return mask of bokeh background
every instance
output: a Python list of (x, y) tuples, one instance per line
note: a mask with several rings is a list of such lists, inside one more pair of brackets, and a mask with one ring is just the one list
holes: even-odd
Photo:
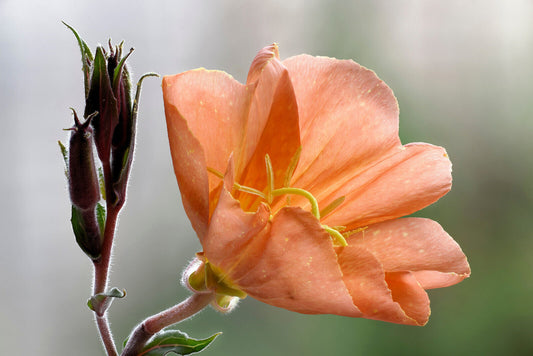
[[(433, 314), (427, 326), (420, 328), (332, 316), (311, 316), (295, 314), (247, 299), (227, 317), (210, 309), (178, 327), (195, 337), (206, 337), (217, 331), (225, 332), (203, 355), (533, 355), (533, 142), (533, 1), (524, 0), (430, 0), (334, 1), (330, 0), (198, 1), (165, 0), (141, 1), (0, 0), (0, 153), (2, 165), (0, 179), (0, 353), (4, 355), (103, 355), (86, 301), (90, 293), (91, 264), (76, 245), (69, 222), (69, 202), (57, 140), (67, 141), (72, 118), (68, 107), (83, 111), (83, 88), (79, 50), (72, 34), (59, 22), (63, 20), (74, 26), (93, 49), (97, 43), (106, 43), (109, 37), (136, 48), (129, 62), (136, 78), (148, 71), (171, 74), (198, 67), (225, 70), (243, 82), (256, 50), (278, 41), (282, 58), (301, 53), (352, 59), (373, 70), (394, 90), (400, 104), (400, 132), (403, 142), (425, 141), (446, 147), (454, 164), (454, 188), (446, 197), (418, 214), (438, 220), (463, 248), (471, 264), (473, 277), (454, 287), (430, 291)], [(114, 303), (109, 313), (116, 340), (121, 343), (136, 322), (185, 298), (189, 294), (179, 283), (180, 272), (200, 246), (183, 212), (170, 161), (159, 79), (146, 79), (141, 103), (136, 152), (127, 205), (121, 215), (110, 285), (128, 289), (127, 298)]]

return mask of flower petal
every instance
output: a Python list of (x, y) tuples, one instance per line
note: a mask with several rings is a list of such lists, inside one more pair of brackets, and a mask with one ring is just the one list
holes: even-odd
[[(236, 180), (241, 184), (261, 190), (265, 188), (267, 184), (265, 162), (265, 154), (269, 155), (272, 161), (274, 180), (279, 185), (283, 184), (287, 168), (293, 156), (300, 146), (300, 141), (297, 103), (287, 69), (280, 63), (277, 45), (267, 46), (260, 51), (253, 61), (248, 77), (247, 84), (253, 92), (253, 99), (250, 107), (249, 118), (245, 131), (245, 138), (239, 154), (240, 159), (236, 160)], [(239, 195), (243, 207), (250, 209), (253, 204), (258, 202), (255, 196)]]
[(233, 158), (231, 157), (228, 164), (228, 168), (224, 180), (224, 184), (220, 190), (220, 195), (209, 225), (209, 229), (205, 238), (201, 241), (204, 249), (204, 254), (210, 262), (229, 274), (246, 254), (255, 255), (260, 249), (256, 252), (257, 247), (254, 243), (258, 235), (268, 233), (270, 227), (268, 223), (270, 212), (268, 208), (265, 204), (261, 204), (255, 213), (245, 212), (241, 209), (239, 201), (233, 198), (230, 192), (233, 185), (233, 175), (234, 167)]
[(415, 277), (413, 273), (409, 272), (387, 272), (385, 275), (385, 279), (389, 288), (391, 291), (393, 300), (399, 304), (407, 315), (416, 321), (416, 325), (422, 326), (426, 324), (430, 315), (430, 301), (428, 296)]
[(354, 304), (360, 309), (365, 318), (373, 319), (402, 324), (417, 325), (424, 325), (428, 320), (430, 313), (428, 296), (418, 284), (414, 278), (409, 276), (409, 272), (405, 273), (399, 272), (385, 274), (382, 266), (378, 260), (371, 252), (360, 246), (354, 246), (350, 246), (340, 249), (339, 256), (339, 261), (344, 277), (344, 281), (353, 299)]
[(230, 279), (252, 297), (271, 305), (302, 313), (311, 314), (325, 313), (357, 317), (362, 315), (354, 305), (342, 280), (342, 274), (339, 268), (330, 237), (311, 214), (298, 208), (284, 208), (271, 220), (269, 232), (255, 236), (246, 250), (239, 256), (233, 256), (237, 263), (229, 273)]
[(458, 283), (470, 275), (470, 268), (465, 255), (459, 246), (442, 228), (438, 223), (429, 219), (417, 218), (403, 218), (372, 225), (362, 232), (348, 237), (348, 244), (363, 247), (369, 250), (380, 262), (386, 272), (412, 271), (415, 277), (424, 289), (444, 287)]
[(165, 109), (170, 147), (173, 163), (175, 173), (179, 186), (183, 204), (186, 212), (197, 235), (201, 238), (206, 232), (209, 219), (209, 190), (205, 159), (203, 149), (200, 143), (188, 128), (187, 123), (174, 106), (170, 105), (165, 100)]
[(436, 201), (450, 190), (452, 181), (451, 172), (451, 163), (444, 149), (433, 145), (420, 143), (413, 143), (405, 146), (392, 155), (356, 175), (352, 179), (340, 186), (333, 184), (329, 187), (324, 189), (316, 196), (321, 204), (327, 204), (340, 196), (346, 196), (345, 201), (329, 216), (324, 218), (323, 222), (331, 226), (343, 225), (349, 228), (360, 227), (408, 215), (425, 207)]
[[(163, 90), (165, 106), (174, 110), (174, 115), (178, 115), (187, 122), (188, 128), (201, 144), (205, 153), (207, 166), (224, 173), (230, 155), (242, 142), (251, 99), (251, 94), (246, 87), (235, 80), (229, 75), (220, 71), (210, 71), (203, 69), (197, 69), (172, 76), (166, 76), (163, 80)], [(220, 183), (220, 179), (214, 177), (212, 181), (217, 184), (210, 184), (211, 189)], [(167, 123), (172, 124), (173, 117), (167, 119)]]
[(393, 150), (401, 146), (398, 136), (399, 114), (397, 101), (390, 88), (377, 77), (375, 73), (350, 60), (338, 60), (331, 58), (300, 55), (282, 62), (288, 68), (298, 102), (302, 148), (301, 158), (293, 180), (293, 185), (309, 190), (315, 194), (328, 187), (332, 181), (344, 182), (389, 154)]

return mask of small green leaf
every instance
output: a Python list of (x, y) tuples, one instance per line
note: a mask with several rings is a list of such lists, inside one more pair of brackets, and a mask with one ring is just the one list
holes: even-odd
[(60, 145), (60, 150), (64, 161), (65, 167), (65, 174), (67, 177), (68, 180), (68, 153), (66, 148), (62, 143), (61, 141), (58, 141), (59, 147)]
[(79, 210), (73, 205), (72, 204), (72, 209), (71, 222), (74, 234), (79, 245), (83, 248), (82, 246), (87, 239), (86, 234), (87, 236), (83, 222), (82, 216)]
[(120, 61), (117, 66), (114, 70), (113, 77), (113, 82), (112, 86), (116, 93), (118, 87), (119, 81), (122, 79), (123, 71), (125, 67), (125, 63), (128, 57), (133, 53), (134, 49), (132, 47), (129, 52), (124, 57), (120, 59)]
[(103, 200), (106, 200), (106, 196), (105, 181), (104, 175), (102, 167), (98, 167), (98, 173), (100, 189), (100, 192)]
[(84, 221), (85, 216), (83, 211), (79, 210), (76, 206), (72, 205), (71, 214), (71, 223), (76, 240), (79, 246), (91, 259), (95, 260), (100, 257), (101, 244), (100, 233), (96, 229), (96, 224), (93, 226), (90, 221)]
[(147, 73), (145, 73), (138, 81), (136, 87), (136, 92), (132, 110), (132, 119), (135, 124), (135, 122), (137, 117), (138, 109), (138, 105), (140, 97), (141, 89), (143, 80), (147, 77), (159, 77), (159, 74), (151, 72)]
[(208, 338), (199, 340), (197, 339), (191, 338), (186, 334), (178, 330), (165, 330), (154, 335), (143, 349), (139, 356), (162, 356), (169, 355), (173, 353), (179, 355), (187, 355), (193, 353), (199, 352), (206, 348), (221, 333), (217, 333)]
[(102, 204), (98, 203), (97, 204), (96, 209), (97, 221), (102, 235), (104, 234), (106, 218), (106, 212), (105, 208)]
[(82, 69), (84, 73), (85, 95), (88, 96), (89, 86), (88, 87), (89, 82), (90, 72), (89, 62), (93, 61), (93, 56), (91, 51), (85, 41), (80, 37), (75, 29), (66, 23), (62, 21), (62, 23), (72, 31), (76, 38), (78, 42), (80, 48), (82, 59)]
[(92, 310), (98, 315), (100, 316), (104, 314), (111, 304), (114, 298), (123, 298), (127, 295), (125, 290), (121, 290), (117, 288), (112, 288), (111, 290), (105, 293), (100, 293), (92, 296), (87, 302), (88, 307)]

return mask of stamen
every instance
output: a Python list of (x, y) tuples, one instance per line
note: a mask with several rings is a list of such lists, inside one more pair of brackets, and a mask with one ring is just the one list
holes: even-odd
[[(233, 188), (239, 191), (240, 191), (258, 196), (265, 200), (267, 200), (267, 199), (266, 195), (262, 192), (253, 188), (241, 185), (235, 182), (233, 185)], [(224, 175), (220, 172), (211, 167), (207, 167), (208, 172), (209, 172), (221, 179), (224, 179)]]
[(331, 203), (323, 209), (320, 212), (320, 216), (323, 217), (329, 214), (330, 213), (344, 202), (345, 198), (345, 196), (342, 196), (336, 199)]
[(342, 233), (343, 236), (347, 238), (348, 237), (355, 234), (365, 230), (369, 227), (367, 226), (363, 227), (361, 227), (356, 229), (345, 232)]
[(272, 204), (272, 193), (274, 190), (274, 174), (272, 164), (270, 158), (268, 154), (265, 155), (265, 160), (267, 176), (267, 189), (266, 196), (268, 204)]
[(284, 183), (283, 187), (289, 187), (290, 185), (290, 181), (293, 175), (300, 158), (301, 153), (302, 149), (301, 145), (297, 150), (292, 158), (285, 174)]
[(328, 232), (334, 241), (335, 242), (339, 245), (342, 246), (348, 246), (348, 244), (343, 235), (338, 231), (326, 225), (322, 225), (322, 226), (326, 232)]
[(258, 196), (265, 200), (267, 200), (267, 198), (264, 193), (256, 189), (238, 184), (239, 183), (234, 183), (233, 187), (237, 190), (251, 194)]
[(286, 187), (282, 188), (276, 189), (272, 191), (272, 196), (276, 196), (288, 194), (299, 195), (304, 197), (310, 201), (311, 207), (311, 213), (320, 221), (320, 214), (317, 201), (312, 194), (305, 190), (298, 188)]
[(220, 172), (214, 169), (215, 168), (207, 167), (207, 171), (215, 175), (216, 176), (221, 179), (224, 179), (224, 175)]

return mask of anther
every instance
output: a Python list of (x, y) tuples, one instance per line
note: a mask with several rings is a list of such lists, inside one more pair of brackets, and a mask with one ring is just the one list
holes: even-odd
[(237, 190), (243, 192), (244, 192), (261, 197), (262, 199), (267, 200), (267, 199), (266, 195), (262, 192), (256, 189), (238, 184), (239, 183), (234, 183), (233, 187)]
[(323, 217), (329, 214), (330, 213), (344, 202), (345, 198), (345, 196), (342, 196), (336, 199), (331, 203), (323, 209), (320, 212), (320, 216)]
[(363, 231), (367, 229), (369, 227), (367, 226), (363, 227), (361, 227), (353, 230), (347, 231), (342, 233), (343, 236), (347, 238), (348, 237), (355, 234)]
[(267, 178), (267, 191), (266, 196), (268, 204), (272, 204), (272, 193), (274, 190), (274, 174), (273, 170), (272, 163), (268, 154), (265, 155), (265, 159)]
[(215, 168), (207, 167), (207, 171), (213, 174), (219, 178), (222, 179), (224, 179), (224, 175), (220, 172), (219, 171), (214, 169)]
[(284, 183), (283, 187), (288, 187), (290, 186), (290, 182), (291, 180), (298, 163), (301, 155), (302, 148), (300, 145), (292, 158), (285, 174)]

